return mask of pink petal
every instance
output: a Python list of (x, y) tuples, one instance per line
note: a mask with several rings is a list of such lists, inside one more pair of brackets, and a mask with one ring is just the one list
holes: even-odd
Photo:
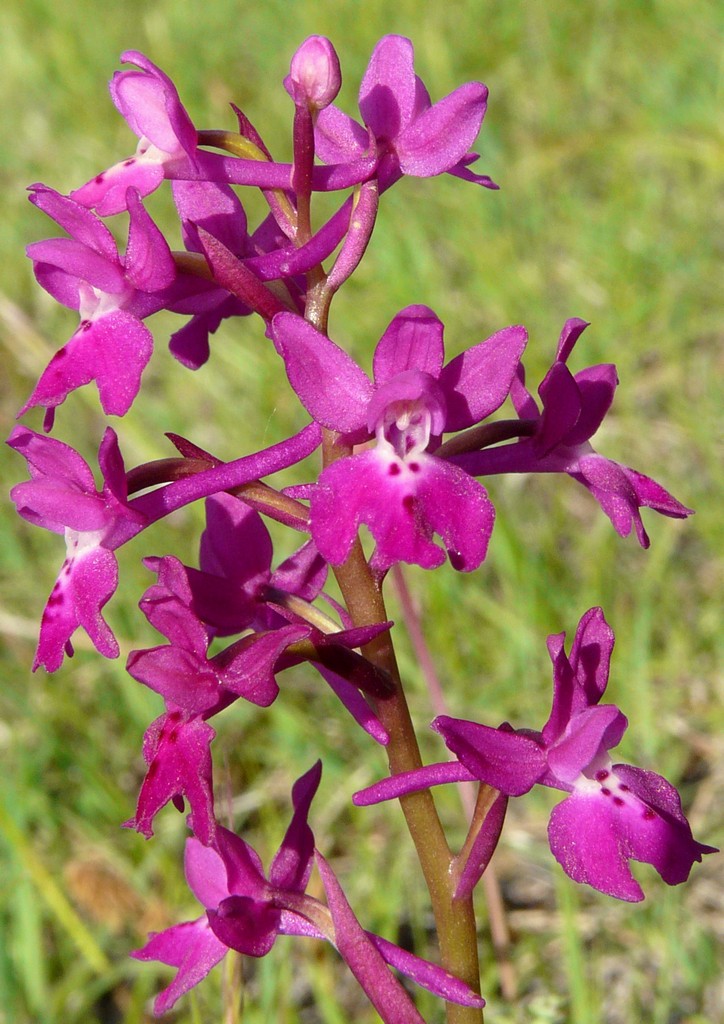
[(689, 824), (682, 810), (679, 794), (668, 781), (655, 773), (631, 766), (618, 764), (613, 766), (612, 772), (638, 799), (644, 807), (636, 807), (633, 801), (627, 802), (621, 810), (622, 826), (626, 828), (633, 858), (651, 864), (667, 884), (674, 885), (686, 881), (694, 862), (700, 862), (704, 854), (717, 852), (716, 848), (696, 842), (693, 838)]
[(574, 347), (578, 339), (590, 323), (580, 318), (574, 317), (567, 320), (562, 329), (557, 348), (556, 356), (556, 360), (566, 362)]
[(581, 617), (571, 649), (570, 661), (580, 695), (580, 704), (574, 705), (575, 710), (597, 703), (605, 691), (608, 679), (610, 662), (615, 640), (613, 631), (607, 622), (601, 608), (596, 607), (589, 610)]
[(54, 238), (33, 243), (26, 247), (27, 256), (35, 262), (54, 266), (77, 277), (82, 281), (107, 294), (123, 296), (128, 288), (117, 252), (111, 260), (73, 238)]
[(314, 836), (308, 824), (308, 819), (311, 803), (317, 791), (321, 779), (322, 763), (318, 760), (308, 771), (295, 782), (292, 792), (294, 814), (279, 849), (270, 866), (269, 877), (271, 884), (277, 888), (304, 893), (311, 873), (314, 850)]
[(549, 822), (548, 833), (552, 853), (565, 871), (574, 881), (588, 884), (611, 896), (636, 903), (644, 898), (642, 889), (631, 873), (627, 862), (631, 852), (625, 838), (619, 831), (619, 816), (613, 802), (596, 793), (574, 793), (554, 808)]
[(175, 264), (166, 240), (143, 206), (138, 190), (132, 188), (126, 200), (130, 218), (128, 243), (124, 259), (124, 267), (127, 280), (137, 289), (148, 292), (159, 291), (169, 286), (176, 276)]
[(291, 313), (280, 313), (272, 320), (271, 331), (276, 347), (284, 359), (290, 384), (309, 413), (323, 426), (346, 433), (358, 430), (365, 425), (367, 406), (373, 394), (373, 386), (365, 374), (345, 351), (299, 316)]
[(84, 629), (100, 654), (109, 658), (118, 657), (119, 649), (115, 636), (101, 614), (101, 610), (117, 589), (118, 571), (115, 555), (100, 545), (81, 550), (66, 560), (49, 598), (42, 616), (39, 641), (33, 665), (33, 671), (42, 664), (49, 673), (57, 670), (62, 663), (64, 651), (68, 651), (70, 639), (78, 626)]
[(154, 1002), (154, 1015), (159, 1016), (172, 1008), (178, 999), (205, 978), (214, 966), (221, 961), (229, 949), (216, 938), (205, 916), (195, 921), (183, 923), (158, 934), (153, 934), (144, 947), (129, 954), (136, 959), (146, 961), (158, 961), (179, 968), (175, 978), (159, 995)]
[(432, 310), (423, 305), (411, 305), (396, 314), (381, 337), (374, 354), (373, 367), (375, 383), (378, 387), (390, 381), (397, 375), (408, 370), (422, 371), (436, 379), (440, 374), (444, 357), (443, 334), (443, 324)]
[(205, 908), (214, 908), (229, 895), (226, 870), (223, 859), (214, 847), (203, 845), (195, 836), (186, 840), (184, 855), (184, 869), (187, 882), (194, 895)]
[(194, 833), (203, 845), (209, 845), (213, 840), (216, 828), (214, 810), (210, 745), (216, 732), (199, 717), (183, 717), (180, 711), (172, 711), (155, 720), (148, 729), (144, 738), (144, 755), (148, 768), (139, 794), (136, 816), (125, 825), (134, 828), (148, 839), (153, 835), (152, 823), (155, 816), (168, 802), (186, 796), (191, 808), (189, 823)]
[(202, 534), (200, 545), (200, 567), (205, 573), (235, 581), (239, 585), (259, 585), (269, 579), (273, 552), (271, 538), (259, 514), (237, 498), (223, 493), (206, 499), (206, 528)]
[(369, 147), (369, 136), (365, 128), (334, 105), (330, 105), (319, 112), (315, 128), (315, 147), (318, 157), (328, 164), (338, 164), (351, 161), (362, 157)]
[(439, 378), (440, 385), (444, 392), (448, 407), (448, 414), (445, 431), (456, 431), (480, 422), (500, 406), (509, 393), (520, 358), (527, 341), (527, 331), (522, 326), (512, 326), (497, 332), (485, 341), (467, 350), (452, 360), (442, 371)]
[(141, 375), (150, 358), (153, 344), (151, 332), (134, 316), (120, 308), (94, 321), (84, 321), (66, 345), (53, 357), (21, 412), (38, 405), (50, 408), (60, 405), (71, 392), (93, 380), (96, 381), (103, 409), (106, 414), (122, 416), (128, 411), (140, 388)]
[(70, 197), (63, 195), (42, 184), (35, 184), (28, 187), (30, 202), (58, 223), (72, 238), (105, 257), (108, 261), (118, 262), (117, 246), (113, 235), (100, 219)]
[(460, 87), (428, 109), (407, 126), (395, 143), (395, 147), (403, 173), (414, 176), (427, 177), (439, 174), (452, 168), (467, 154), (479, 132), (486, 109), (488, 92), (487, 87), (481, 83), (471, 82)]
[(148, 157), (138, 154), (117, 163), (71, 193), (71, 198), (86, 207), (95, 209), (100, 216), (109, 216), (125, 211), (127, 207), (127, 197), (129, 188), (135, 188), (143, 198), (155, 191), (164, 179), (165, 175), (161, 156), (152, 151)]
[(441, 734), (447, 746), (475, 778), (510, 796), (520, 796), (529, 791), (545, 772), (546, 764), (545, 752), (535, 740), (504, 728), (496, 729), (477, 723), (440, 716), (433, 721), (432, 728)]
[(413, 46), (409, 39), (395, 35), (387, 35), (378, 42), (374, 49), (360, 87), (359, 105), (365, 124), (371, 128), (377, 138), (390, 141), (396, 138), (409, 123), (415, 111), (417, 98), (417, 89), (413, 65)]

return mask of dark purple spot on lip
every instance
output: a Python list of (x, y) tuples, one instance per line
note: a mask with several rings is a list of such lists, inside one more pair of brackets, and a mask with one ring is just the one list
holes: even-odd
[(654, 810), (648, 807), (645, 807), (644, 811), (642, 816), (644, 820), (651, 820), (655, 818), (656, 814)]
[[(83, 320), (80, 325), (79, 330), (86, 332), (91, 329), (91, 321), (87, 320)], [(64, 352), (64, 348), (59, 351)]]
[(616, 806), (623, 806), (625, 802), (622, 798), (618, 796), (614, 796), (613, 801)]
[(98, 175), (97, 175), (94, 181), (97, 184), (102, 184), (105, 179), (105, 175), (106, 174), (102, 173)]
[(402, 505), (405, 510), (409, 512), (414, 508), (415, 499), (413, 495), (408, 494), (403, 497), (402, 501)]
[(396, 476), (400, 474), (401, 470), (397, 463), (393, 463), (389, 465), (388, 474), (391, 476)]
[(611, 795), (611, 790), (607, 787), (601, 787), (601, 791), (602, 795), (607, 796), (607, 797)]
[(135, 158), (130, 158), (123, 162), (123, 166), (126, 167), (131, 166), (136, 163)]
[(181, 717), (181, 712), (176, 711), (168, 713), (167, 720), (170, 723), (174, 723), (180, 721)]
[(597, 781), (601, 782), (606, 779), (609, 775), (608, 770), (602, 769), (595, 773), (595, 777)]
[(420, 467), (419, 463), (415, 462), (408, 462), (408, 468), (411, 472), (416, 473), (419, 471)]
[(630, 791), (630, 787), (626, 784), (622, 782), (619, 786), (620, 791), (625, 792), (626, 792)]

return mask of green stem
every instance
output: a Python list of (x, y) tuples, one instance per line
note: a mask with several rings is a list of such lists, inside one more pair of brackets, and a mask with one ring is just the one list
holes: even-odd
[[(462, 979), (475, 991), (479, 991), (479, 968), (475, 917), (471, 898), (453, 902), (454, 879), (454, 862), (430, 790), (401, 797), (402, 810), (417, 853), (430, 896), (438, 934), (442, 965)], [(387, 752), (391, 775), (420, 768), (422, 761), (416, 735), (402, 685), (391, 636), (387, 632), (373, 640), (361, 650), (366, 658), (389, 675), (396, 689), (390, 698), (375, 702), (375, 711), (390, 736)], [(334, 570), (347, 607), (356, 627), (387, 620), (387, 615), (381, 588), (370, 569), (358, 538), (346, 562)], [(482, 1010), (447, 1003), (447, 1024), (481, 1024)], [(351, 449), (335, 442), (337, 436), (325, 430), (323, 446), (324, 466), (351, 453)]]

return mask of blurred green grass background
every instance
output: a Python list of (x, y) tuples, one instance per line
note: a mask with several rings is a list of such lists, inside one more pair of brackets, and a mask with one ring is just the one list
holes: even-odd
[[(397, 31), (414, 39), (417, 69), (436, 99), (469, 78), (485, 80), (491, 92), (478, 165), (503, 186), (497, 195), (451, 180), (403, 181), (386, 196), (366, 261), (333, 306), (331, 333), (365, 362), (390, 317), (405, 304), (425, 301), (442, 317), (450, 356), (509, 323), (524, 322), (532, 336), (525, 362), (532, 382), (548, 368), (563, 320), (575, 314), (593, 322), (576, 351), (575, 367), (615, 360), (622, 385), (596, 447), (656, 478), (697, 513), (686, 523), (647, 515), (651, 551), (617, 537), (586, 491), (565, 478), (490, 480), (498, 515), (489, 560), (473, 577), (408, 572), (453, 714), (535, 727), (547, 715), (551, 682), (544, 636), (574, 627), (585, 608), (601, 603), (617, 635), (610, 693), (631, 719), (620, 756), (663, 773), (680, 786), (697, 838), (715, 845), (722, 838), (721, 565), (721, 267), (716, 264), (716, 223), (721, 211), (721, 12), (715, 2), (659, 0), (462, 1), (448, 7), (410, 2), (233, 3), (229, 0), (51, 4), (48, 0), (12, 0), (0, 13), (2, 151), (0, 324), (5, 380), (1, 405), (6, 432), (49, 357), (74, 329), (76, 319), (37, 288), (22, 247), (54, 231), (27, 202), (22, 189), (37, 179), (66, 192), (133, 150), (136, 141), (112, 106), (105, 87), (123, 48), (140, 48), (172, 76), (197, 126), (233, 128), (232, 100), (244, 109), (280, 158), (288, 159), (291, 105), (280, 85), (293, 50), (308, 33), (327, 34), (338, 48), (345, 78), (339, 103), (354, 114), (358, 82), (378, 36)], [(133, 1024), (149, 1019), (149, 1000), (171, 973), (126, 959), (148, 931), (197, 914), (180, 872), (184, 820), (167, 808), (150, 843), (117, 827), (131, 815), (142, 771), (141, 736), (161, 701), (80, 643), (76, 658), (54, 677), (30, 674), (39, 616), (63, 555), (57, 538), (25, 526), (2, 505), (0, 746), (5, 781), (0, 792), (0, 1023)], [(491, 1022), (706, 1024), (723, 1017), (721, 859), (695, 866), (690, 884), (669, 891), (647, 867), (637, 871), (649, 898), (626, 907), (568, 883), (548, 853), (544, 830), (550, 803), (545, 794), (516, 803), (496, 861), (512, 933), (511, 959), (520, 992), (515, 1004), (501, 1001), (482, 900), (480, 914), (483, 985)], [(331, 857), (365, 925), (431, 954), (427, 904), (397, 808), (352, 809), (351, 792), (379, 776), (384, 756), (354, 733), (316, 677), (288, 673), (273, 711), (236, 708), (215, 741), (220, 804), (267, 861), (283, 833), (290, 783), (321, 754), (326, 770), (312, 819), (321, 850)], [(162, 431), (174, 429), (227, 459), (278, 439), (305, 421), (274, 356), (251, 321), (225, 326), (212, 341), (212, 361), (194, 376), (169, 357), (165, 341), (176, 322), (160, 317), (152, 325), (158, 343), (141, 398), (117, 428), (128, 465), (169, 453)], [(330, 950), (281, 940), (267, 959), (246, 965), (245, 1023), (373, 1021)], [(126, 651), (158, 642), (135, 605), (149, 578), (138, 565), (143, 554), (193, 553), (202, 515), (191, 509), (121, 553), (123, 586), (107, 613)], [(60, 408), (55, 433), (93, 460), (104, 424), (93, 389), (83, 389)], [(169, 1018), (180, 1023), (219, 1020), (223, 970), (219, 970)], [(432, 714), (417, 663), (402, 635), (400, 653), (428, 757), (441, 757), (440, 746), (422, 727)], [(5, 450), (0, 458), (7, 486), (25, 476), (21, 461)], [(154, 196), (149, 207), (177, 238), (168, 197)], [(440, 1004), (421, 995), (420, 1010), (430, 1023), (442, 1020)], [(454, 822), (456, 796), (441, 795), (442, 812)]]

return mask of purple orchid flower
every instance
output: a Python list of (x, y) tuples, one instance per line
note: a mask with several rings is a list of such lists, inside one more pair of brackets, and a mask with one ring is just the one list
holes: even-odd
[(484, 560), (495, 512), (483, 488), (467, 474), (434, 454), (443, 432), (461, 430), (485, 418), (501, 405), (508, 393), (527, 337), (524, 327), (509, 327), (467, 350), (444, 366), (443, 324), (427, 306), (409, 306), (394, 317), (380, 340), (374, 356), (374, 384), (343, 350), (304, 320), (291, 314), (277, 314), (272, 323), (272, 337), (284, 359), (290, 383), (309, 412), (323, 427), (340, 432), (348, 443), (357, 444), (376, 438), (375, 448), (335, 461), (324, 470), (311, 496), (311, 533), (322, 555), (334, 565), (346, 560), (361, 522), (367, 524), (377, 543), (372, 565), (382, 572), (399, 560), (434, 568), (444, 562), (445, 553), (431, 540), (434, 532), (441, 537), (455, 568), (470, 571)]
[(165, 73), (140, 52), (130, 50), (121, 54), (121, 62), (135, 64), (140, 70), (116, 72), (109, 85), (113, 103), (139, 139), (136, 153), (100, 174), (71, 194), (73, 199), (84, 206), (95, 209), (103, 217), (126, 210), (127, 189), (130, 185), (144, 197), (154, 191), (172, 169), (194, 171), (196, 166), (197, 133), (172, 81)]
[(255, 957), (267, 955), (279, 935), (296, 935), (328, 940), (336, 946), (384, 1020), (393, 1024), (422, 1024), (422, 1020), (402, 986), (389, 974), (388, 963), (445, 999), (477, 1007), (485, 1002), (454, 976), (361, 929), (329, 865), (317, 857), (330, 907), (305, 894), (312, 868), (315, 841), (307, 820), (310, 807), (321, 777), (321, 762), (317, 762), (292, 788), (294, 812), (280, 848), (271, 863), (268, 879), (256, 851), (231, 831), (217, 826), (213, 846), (205, 846), (195, 837), (186, 841), (185, 868), (189, 886), (206, 911), (204, 916), (151, 935), (146, 945), (130, 955), (142, 961), (159, 961), (178, 969), (172, 983), (157, 996), (153, 1013), (160, 1015), (172, 1008), (178, 999), (201, 981), (230, 949)]
[[(201, 571), (187, 567), (174, 557), (148, 558), (144, 563), (158, 574), (158, 582), (148, 589), (139, 605), (150, 622), (170, 643), (130, 653), (127, 664), (128, 674), (164, 697), (168, 710), (151, 724), (144, 739), (143, 754), (148, 767), (139, 795), (135, 817), (125, 824), (150, 838), (155, 816), (170, 800), (183, 812), (183, 797), (189, 800), (193, 832), (205, 843), (210, 842), (215, 830), (210, 744), (216, 733), (206, 722), (240, 698), (267, 708), (278, 696), (277, 673), (310, 659), (353, 717), (376, 741), (386, 745), (390, 737), (367, 702), (361, 688), (380, 699), (388, 695), (385, 682), (354, 650), (389, 628), (390, 622), (356, 629), (339, 629), (326, 633), (278, 604), (286, 594), (301, 604), (318, 595), (327, 570), (310, 542), (271, 573), (271, 540), (258, 515), (227, 494), (207, 499), (207, 528), (202, 539)], [(210, 658), (209, 649), (212, 636), (227, 636), (250, 628), (256, 629)], [(293, 650), (302, 640), (311, 642), (309, 650)]]
[(611, 405), (618, 380), (614, 365), (606, 364), (590, 367), (574, 375), (569, 371), (566, 362), (579, 336), (588, 325), (586, 321), (573, 317), (566, 321), (559, 340), (556, 360), (538, 389), (543, 407), (541, 412), (535, 400), (525, 387), (522, 368), (511, 389), (511, 397), (521, 420), (528, 420), (532, 436), (500, 447), (451, 456), (450, 461), (475, 476), (517, 472), (564, 472), (585, 486), (594, 496), (620, 536), (627, 536), (634, 526), (640, 545), (646, 549), (650, 543), (638, 509), (647, 506), (668, 517), (684, 518), (693, 513), (654, 480), (597, 453), (589, 441), (600, 425)]
[[(116, 71), (109, 85), (112, 101), (139, 140), (135, 154), (101, 173), (72, 193), (72, 198), (83, 206), (96, 209), (100, 215), (106, 216), (126, 210), (128, 186), (137, 189), (143, 197), (154, 191), (164, 179), (214, 181), (256, 186), (265, 189), (289, 189), (293, 166), (270, 161), (265, 150), (257, 148), (256, 159), (218, 155), (198, 148), (201, 143), (215, 144), (196, 130), (170, 78), (141, 52), (130, 50), (121, 54), (121, 62), (134, 64), (139, 70)], [(374, 173), (377, 161), (376, 154), (368, 154), (357, 160), (345, 159), (341, 167), (317, 168), (313, 187), (324, 191), (351, 187), (368, 178)]]
[(616, 706), (599, 704), (607, 685), (614, 635), (600, 608), (592, 608), (581, 617), (569, 657), (564, 652), (565, 633), (550, 636), (547, 643), (554, 669), (554, 695), (550, 716), (542, 731), (514, 730), (506, 723), (498, 729), (445, 716), (438, 717), (432, 724), (459, 762), (435, 765), (386, 780), (354, 796), (355, 803), (368, 804), (445, 782), (479, 780), (508, 796), (521, 796), (538, 784), (568, 792), (567, 798), (553, 809), (548, 828), (551, 851), (569, 876), (616, 898), (636, 902), (645, 897), (628, 864), (631, 859), (651, 864), (670, 886), (686, 881), (694, 862), (717, 850), (694, 840), (675, 787), (653, 772), (623, 764), (613, 764), (608, 751), (620, 742), (628, 721)]
[[(242, 204), (229, 185), (198, 181), (173, 181), (173, 195), (181, 221), (184, 244), (188, 252), (203, 254), (213, 266), (215, 257), (210, 247), (221, 248), (229, 263), (244, 270), (249, 288), (249, 302), (244, 302), (236, 293), (214, 281), (207, 281), (182, 272), (166, 297), (166, 306), (173, 312), (192, 315), (191, 321), (171, 336), (169, 347), (175, 357), (191, 369), (197, 369), (209, 359), (209, 335), (215, 333), (223, 320), (236, 316), (246, 316), (256, 311), (265, 316), (267, 303), (273, 298), (257, 278), (264, 275), (265, 259), (277, 260), (280, 250), (290, 254), (296, 251), (273, 218), (268, 216), (252, 235), (248, 233), (246, 215)], [(303, 308), (304, 279), (287, 277), (280, 289), (282, 296), (287, 292), (289, 308)], [(253, 285), (261, 297), (261, 307), (254, 299)], [(285, 307), (281, 302), (272, 307), (274, 312)], [(276, 272), (275, 264), (270, 271), (273, 276)]]
[(305, 458), (320, 444), (319, 428), (312, 423), (296, 435), (265, 450), (205, 470), (127, 501), (127, 480), (115, 433), (108, 427), (100, 448), (99, 457), (104, 483), (103, 492), (97, 492), (91, 471), (84, 459), (70, 446), (18, 425), (6, 443), (26, 458), (32, 480), (18, 484), (10, 493), (21, 516), (32, 523), (65, 536), (67, 556), (44, 612), (34, 669), (43, 664), (50, 673), (61, 666), (64, 651), (72, 656), (71, 636), (77, 627), (82, 625), (101, 654), (111, 658), (118, 656), (118, 645), (100, 613), (117, 587), (117, 564), (113, 552), (148, 526), (187, 504), (217, 492), (232, 489), (285, 468)]
[(72, 337), (54, 356), (18, 416), (38, 404), (47, 408), (45, 430), (51, 429), (55, 410), (73, 390), (95, 379), (103, 409), (108, 414), (122, 416), (128, 411), (140, 388), (141, 375), (150, 358), (153, 345), (152, 334), (141, 321), (166, 305), (160, 293), (172, 283), (176, 274), (173, 258), (164, 237), (144, 209), (137, 191), (132, 189), (128, 193), (129, 233), (125, 256), (121, 259), (111, 232), (96, 216), (73, 200), (42, 185), (33, 185), (30, 200), (66, 230), (71, 236), (32, 243), (27, 250), (39, 284), (61, 303), (80, 312), (80, 325)]
[[(201, 569), (188, 568), (172, 557), (145, 559), (145, 564), (158, 574), (158, 583), (147, 590), (140, 606), (153, 625), (170, 641), (170, 645), (134, 653), (129, 660), (130, 673), (186, 712), (208, 716), (217, 713), (220, 693), (229, 691), (265, 707), (277, 696), (276, 673), (307, 659), (288, 649), (306, 639), (314, 645), (313, 663), (357, 722), (380, 743), (386, 744), (389, 737), (359, 689), (383, 698), (387, 692), (375, 675), (368, 672), (367, 662), (351, 652), (390, 626), (385, 623), (353, 630), (345, 621), (341, 627), (310, 603), (320, 595), (327, 567), (310, 541), (271, 572), (272, 543), (261, 518), (237, 499), (223, 494), (207, 499), (207, 526), (201, 541)], [(238, 634), (254, 630), (210, 660), (206, 659), (211, 637)]]
[(486, 109), (488, 91), (485, 85), (475, 82), (466, 83), (433, 105), (424, 84), (414, 73), (413, 45), (409, 39), (392, 34), (382, 38), (375, 47), (360, 87), (359, 105), (364, 127), (333, 105), (328, 106), (319, 113), (315, 131), (316, 151), (326, 163), (359, 161), (369, 150), (372, 135), (379, 160), (377, 171), (381, 191), (387, 189), (404, 174), (420, 177), (431, 177), (446, 172), (492, 189), (497, 187), (488, 176), (476, 174), (467, 168), (479, 157), (469, 150), (479, 132)]
[[(315, 600), (321, 592), (327, 575), (327, 566), (310, 540), (276, 569), (272, 570), (273, 548), (271, 537), (260, 515), (232, 495), (220, 494), (206, 500), (206, 528), (201, 535), (199, 569), (184, 566), (195, 613), (214, 636), (231, 636), (250, 628), (267, 629), (280, 624), (279, 614), (270, 612), (268, 601), (275, 592), (294, 595), (307, 602)], [(156, 570), (165, 559), (146, 563)]]
[(27, 460), (31, 480), (16, 485), (10, 492), (19, 514), (28, 521), (65, 537), (66, 557), (44, 610), (33, 670), (43, 665), (49, 673), (55, 671), (62, 662), (64, 652), (72, 657), (71, 636), (79, 626), (84, 629), (99, 652), (110, 659), (119, 655), (118, 643), (100, 612), (116, 590), (118, 579), (117, 563), (113, 550), (119, 536), (136, 534), (145, 526), (146, 518), (127, 504), (125, 471), (116, 435), (112, 429), (107, 428), (99, 450), (99, 462), (104, 482), (102, 491), (97, 491), (92, 473), (87, 463), (73, 448), (18, 425), (6, 442)]

